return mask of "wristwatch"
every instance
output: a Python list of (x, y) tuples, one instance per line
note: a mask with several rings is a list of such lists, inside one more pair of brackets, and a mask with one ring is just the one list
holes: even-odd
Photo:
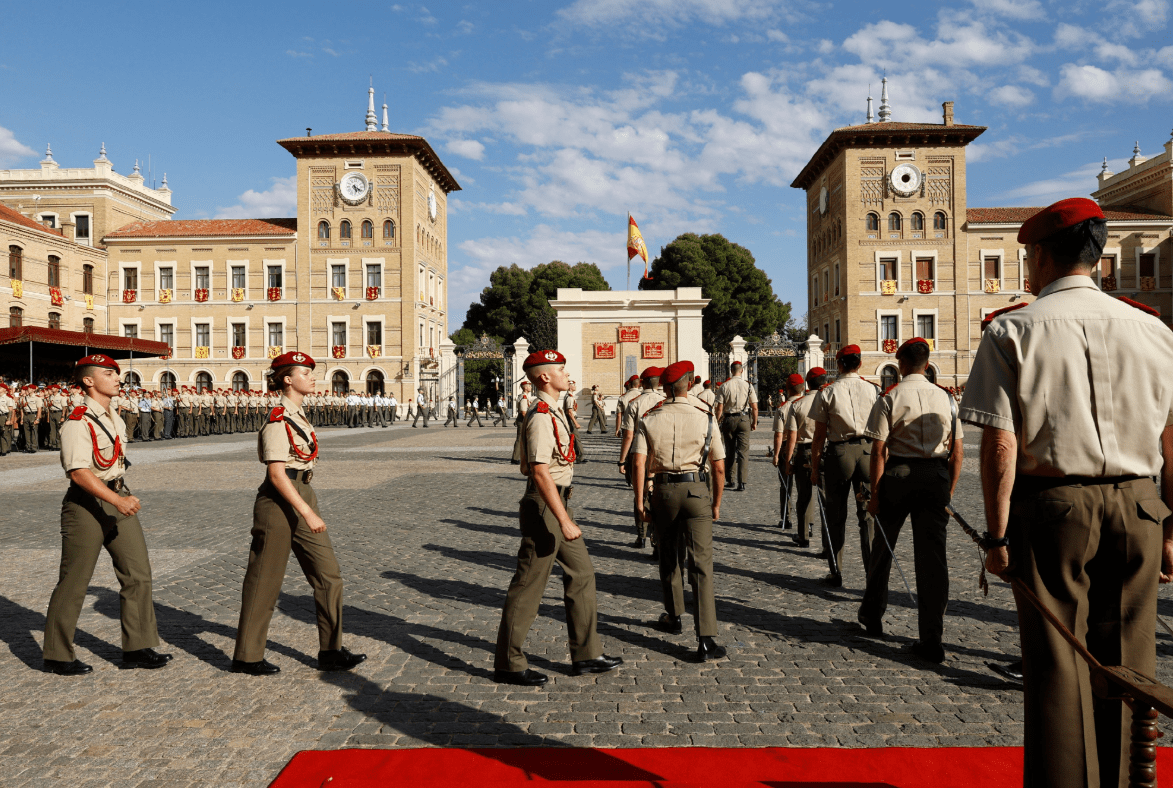
[(987, 530), (983, 535), (981, 541), (981, 547), (986, 550), (990, 550), (1008, 546), (1010, 541), (1006, 535), (999, 538), (993, 538)]

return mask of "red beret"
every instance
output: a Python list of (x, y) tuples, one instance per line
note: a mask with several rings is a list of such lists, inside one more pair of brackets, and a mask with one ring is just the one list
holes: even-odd
[(926, 339), (919, 337), (914, 337), (902, 343), (894, 355), (899, 358), (905, 349), (917, 344), (930, 345)]
[(788, 383), (793, 386), (799, 386), (805, 384), (805, 379), (801, 374), (797, 373), (792, 373), (787, 379)]
[(827, 371), (821, 367), (813, 367), (807, 372), (808, 377), (814, 377), (826, 375)]
[(297, 351), (291, 351), (280, 355), (273, 359), (270, 368), (274, 370), (290, 366), (302, 366), (311, 369), (315, 368), (316, 364), (313, 358), (307, 354)]
[(847, 355), (861, 355), (861, 351), (860, 346), (853, 344), (842, 347), (836, 354), (836, 361)]
[(1022, 244), (1035, 244), (1059, 231), (1093, 218), (1105, 219), (1104, 215), (1099, 205), (1092, 200), (1085, 198), (1069, 198), (1055, 203), (1043, 209), (1024, 222), (1017, 235), (1017, 241)]
[(111, 369), (120, 374), (120, 368), (117, 362), (108, 356), (100, 354), (92, 354), (78, 360), (75, 365), (75, 369), (87, 366), (93, 366)]
[(542, 350), (530, 354), (523, 363), (523, 370), (527, 370), (533, 367), (537, 366), (557, 364), (565, 364), (566, 360), (565, 356), (556, 350)]
[(639, 375), (632, 375), (626, 382), (626, 383), (634, 385), (639, 382)]
[(692, 361), (682, 360), (674, 363), (665, 368), (661, 375), (662, 382), (668, 384), (673, 384), (679, 380), (686, 374), (691, 374), (695, 371)]
[(703, 381), (703, 385), (711, 385), (711, 380), (706, 379), (706, 380)]
[(664, 371), (663, 368), (653, 366), (645, 369), (640, 376), (640, 380), (646, 382), (650, 379), (661, 377)]

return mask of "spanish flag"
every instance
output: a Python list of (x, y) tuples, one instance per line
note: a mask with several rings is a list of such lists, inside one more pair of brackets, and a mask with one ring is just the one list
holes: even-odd
[(647, 265), (648, 263), (648, 254), (646, 245), (637, 224), (632, 216), (629, 213), (629, 220), (627, 249), (629, 263), (632, 257), (638, 256), (642, 258), (645, 264), (644, 279), (651, 279), (648, 273)]

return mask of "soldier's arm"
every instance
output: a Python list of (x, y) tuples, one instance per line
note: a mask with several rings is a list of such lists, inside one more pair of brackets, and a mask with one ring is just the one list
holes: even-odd
[(633, 441), (634, 433), (632, 430), (624, 430), (619, 463), (621, 465), (626, 461), (630, 447)]
[(712, 476), (710, 480), (712, 491), (712, 515), (714, 521), (719, 520), (721, 502), (724, 488), (725, 472), (725, 459), (711, 460)]
[(785, 472), (789, 474), (793, 472), (791, 465), (793, 455), (797, 442), (797, 431), (789, 431), (786, 438), (785, 455)]
[(775, 467), (779, 465), (781, 448), (782, 446), (782, 433), (775, 431), (773, 435), (772, 463)]
[(137, 513), (141, 508), (140, 500), (134, 495), (122, 497), (108, 487), (88, 468), (78, 468), (69, 472), (69, 477), (71, 481), (93, 496), (114, 506), (125, 518)]
[(549, 466), (544, 463), (536, 463), (531, 466), (533, 482), (541, 494), (547, 506), (556, 519), (564, 537), (568, 541), (573, 541), (581, 537), (581, 531), (570, 517), (549, 471)]
[[(996, 540), (1005, 536), (1008, 524), (1011, 492), (1014, 484), (1017, 449), (1017, 438), (1014, 433), (994, 427), (986, 426), (983, 430), (980, 453), (980, 470), (988, 534)], [(1004, 579), (1010, 562), (1009, 551), (1005, 546), (988, 551), (986, 565), (987, 570)]]
[(751, 400), (750, 407), (751, 405), (751, 431), (756, 431), (759, 418), (759, 410), (757, 400)]
[(870, 456), (869, 476), (871, 495), (867, 505), (868, 512), (874, 515), (878, 514), (879, 502), (879, 488), (886, 464), (886, 441), (877, 439), (872, 443), (872, 452)]
[(815, 433), (812, 443), (811, 458), (811, 480), (814, 485), (818, 485), (818, 477), (821, 460), (827, 433), (827, 424), (822, 422), (816, 422)]
[(312, 532), (320, 533), (326, 530), (326, 526), (324, 522), (301, 496), (294, 487), (292, 482), (286, 474), (286, 463), (277, 461), (267, 463), (267, 472), (269, 481), (294, 510), (304, 519)]
[(722, 418), (724, 411), (724, 404), (723, 400), (718, 402), (714, 414), (717, 421), (720, 422)]
[(632, 481), (634, 489), (634, 499), (637, 516), (643, 521), (650, 521), (650, 514), (644, 510), (644, 496), (646, 485), (646, 455), (635, 452), (632, 456)]
[(953, 439), (952, 451), (949, 459), (950, 485), (950, 497), (952, 498), (959, 480), (963, 468), (964, 452), (964, 441), (957, 439)]
[[(1163, 463), (1161, 472), (1162, 488), (1162, 494), (1166, 505), (1173, 509), (1173, 458), (1173, 426), (1166, 426), (1161, 437)], [(1173, 581), (1173, 516), (1166, 519), (1163, 528), (1163, 535), (1162, 562), (1159, 579), (1159, 583), (1167, 583)]]

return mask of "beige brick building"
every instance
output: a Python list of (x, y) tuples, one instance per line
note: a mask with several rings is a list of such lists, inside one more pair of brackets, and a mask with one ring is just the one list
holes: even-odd
[[(957, 386), (965, 384), (980, 338), (980, 321), (990, 312), (1030, 298), (1022, 247), (1015, 241), (1019, 226), (1040, 208), (969, 208), (966, 199), (966, 147), (986, 128), (954, 123), (952, 102), (944, 103), (942, 124), (892, 122), (885, 88), (878, 121), (869, 123), (833, 130), (791, 185), (807, 192), (808, 323), (810, 331), (823, 339), (829, 356), (846, 344), (858, 344), (863, 352), (862, 374), (883, 385), (896, 379), (895, 347), (915, 335), (933, 340), (932, 373), (940, 385)], [(1170, 233), (1173, 228), (1173, 140), (1151, 161), (1135, 154), (1127, 173), (1102, 173), (1096, 194), (1109, 221), (1109, 242), (1095, 276), (1104, 288), (1157, 307), (1167, 323), (1173, 315), (1173, 267), (1169, 265)]]

